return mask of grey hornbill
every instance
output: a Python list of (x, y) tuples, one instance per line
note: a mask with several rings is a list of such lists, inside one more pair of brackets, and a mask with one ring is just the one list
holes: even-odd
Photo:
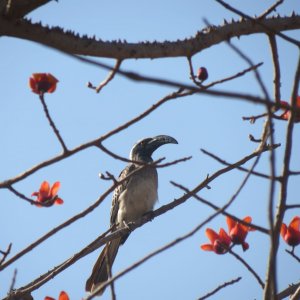
[[(157, 170), (153, 167), (146, 167), (136, 172), (121, 184), (116, 187), (113, 194), (110, 216), (110, 222), (111, 226), (117, 225), (116, 228), (124, 227), (126, 223), (132, 222), (138, 219), (146, 213), (152, 211), (157, 198), (158, 179)], [(113, 240), (107, 243), (97, 260), (93, 268), (92, 273), (86, 283), (86, 291), (93, 292), (99, 286), (108, 279), (110, 270), (108, 265), (111, 267), (115, 259), (120, 245), (124, 243), (128, 237), (128, 235)], [(152, 155), (154, 151), (162, 145), (170, 143), (177, 144), (178, 142), (172, 137), (165, 135), (161, 135), (151, 138), (146, 138), (139, 141), (132, 147), (129, 158), (132, 162), (120, 173), (119, 180), (121, 180), (142, 165), (133, 162), (135, 161), (145, 163), (149, 163), (153, 162)], [(98, 294), (102, 294), (104, 290), (100, 290)]]

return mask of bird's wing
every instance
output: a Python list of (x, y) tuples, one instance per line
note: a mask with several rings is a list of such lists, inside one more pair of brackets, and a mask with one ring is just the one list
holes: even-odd
[[(112, 204), (110, 214), (110, 224), (111, 226), (114, 225), (118, 214), (119, 206), (119, 197), (123, 191), (127, 188), (128, 183), (130, 179), (129, 177), (127, 180), (126, 180), (121, 184), (116, 187), (113, 193)], [(119, 181), (122, 180), (137, 168), (137, 166), (133, 164), (129, 164), (120, 174), (118, 178)]]

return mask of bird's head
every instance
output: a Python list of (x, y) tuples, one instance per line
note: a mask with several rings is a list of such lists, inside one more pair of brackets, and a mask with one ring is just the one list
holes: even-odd
[(161, 146), (165, 144), (171, 143), (174, 144), (178, 144), (178, 143), (173, 137), (165, 135), (160, 135), (150, 138), (145, 138), (139, 141), (135, 144), (131, 150), (130, 155), (130, 160), (137, 161), (147, 162), (151, 162), (153, 161), (151, 155), (152, 157), (153, 152)]

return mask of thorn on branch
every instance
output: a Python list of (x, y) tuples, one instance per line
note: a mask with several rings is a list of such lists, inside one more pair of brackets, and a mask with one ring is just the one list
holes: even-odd
[[(206, 185), (206, 188), (209, 190), (212, 188), (208, 185)], [(207, 181), (209, 178), (209, 174), (207, 174), (206, 179)]]

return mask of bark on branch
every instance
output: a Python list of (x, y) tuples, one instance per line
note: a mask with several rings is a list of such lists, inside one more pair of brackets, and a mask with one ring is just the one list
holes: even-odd
[(141, 58), (157, 58), (170, 57), (191, 56), (205, 49), (217, 44), (235, 37), (259, 33), (271, 33), (289, 30), (300, 29), (300, 16), (292, 14), (290, 17), (275, 17), (259, 20), (259, 24), (254, 21), (243, 19), (229, 23), (225, 22), (222, 26), (209, 26), (201, 31), (197, 32), (194, 37), (188, 39), (173, 41), (156, 42), (128, 43), (125, 41), (103, 41), (95, 37), (81, 36), (78, 33), (58, 27), (51, 27), (44, 26), (40, 23), (33, 24), (28, 20), (22, 19), (12, 20), (2, 17), (0, 19), (0, 35), (14, 37), (29, 40), (58, 49), (71, 54), (85, 55), (118, 59)]

